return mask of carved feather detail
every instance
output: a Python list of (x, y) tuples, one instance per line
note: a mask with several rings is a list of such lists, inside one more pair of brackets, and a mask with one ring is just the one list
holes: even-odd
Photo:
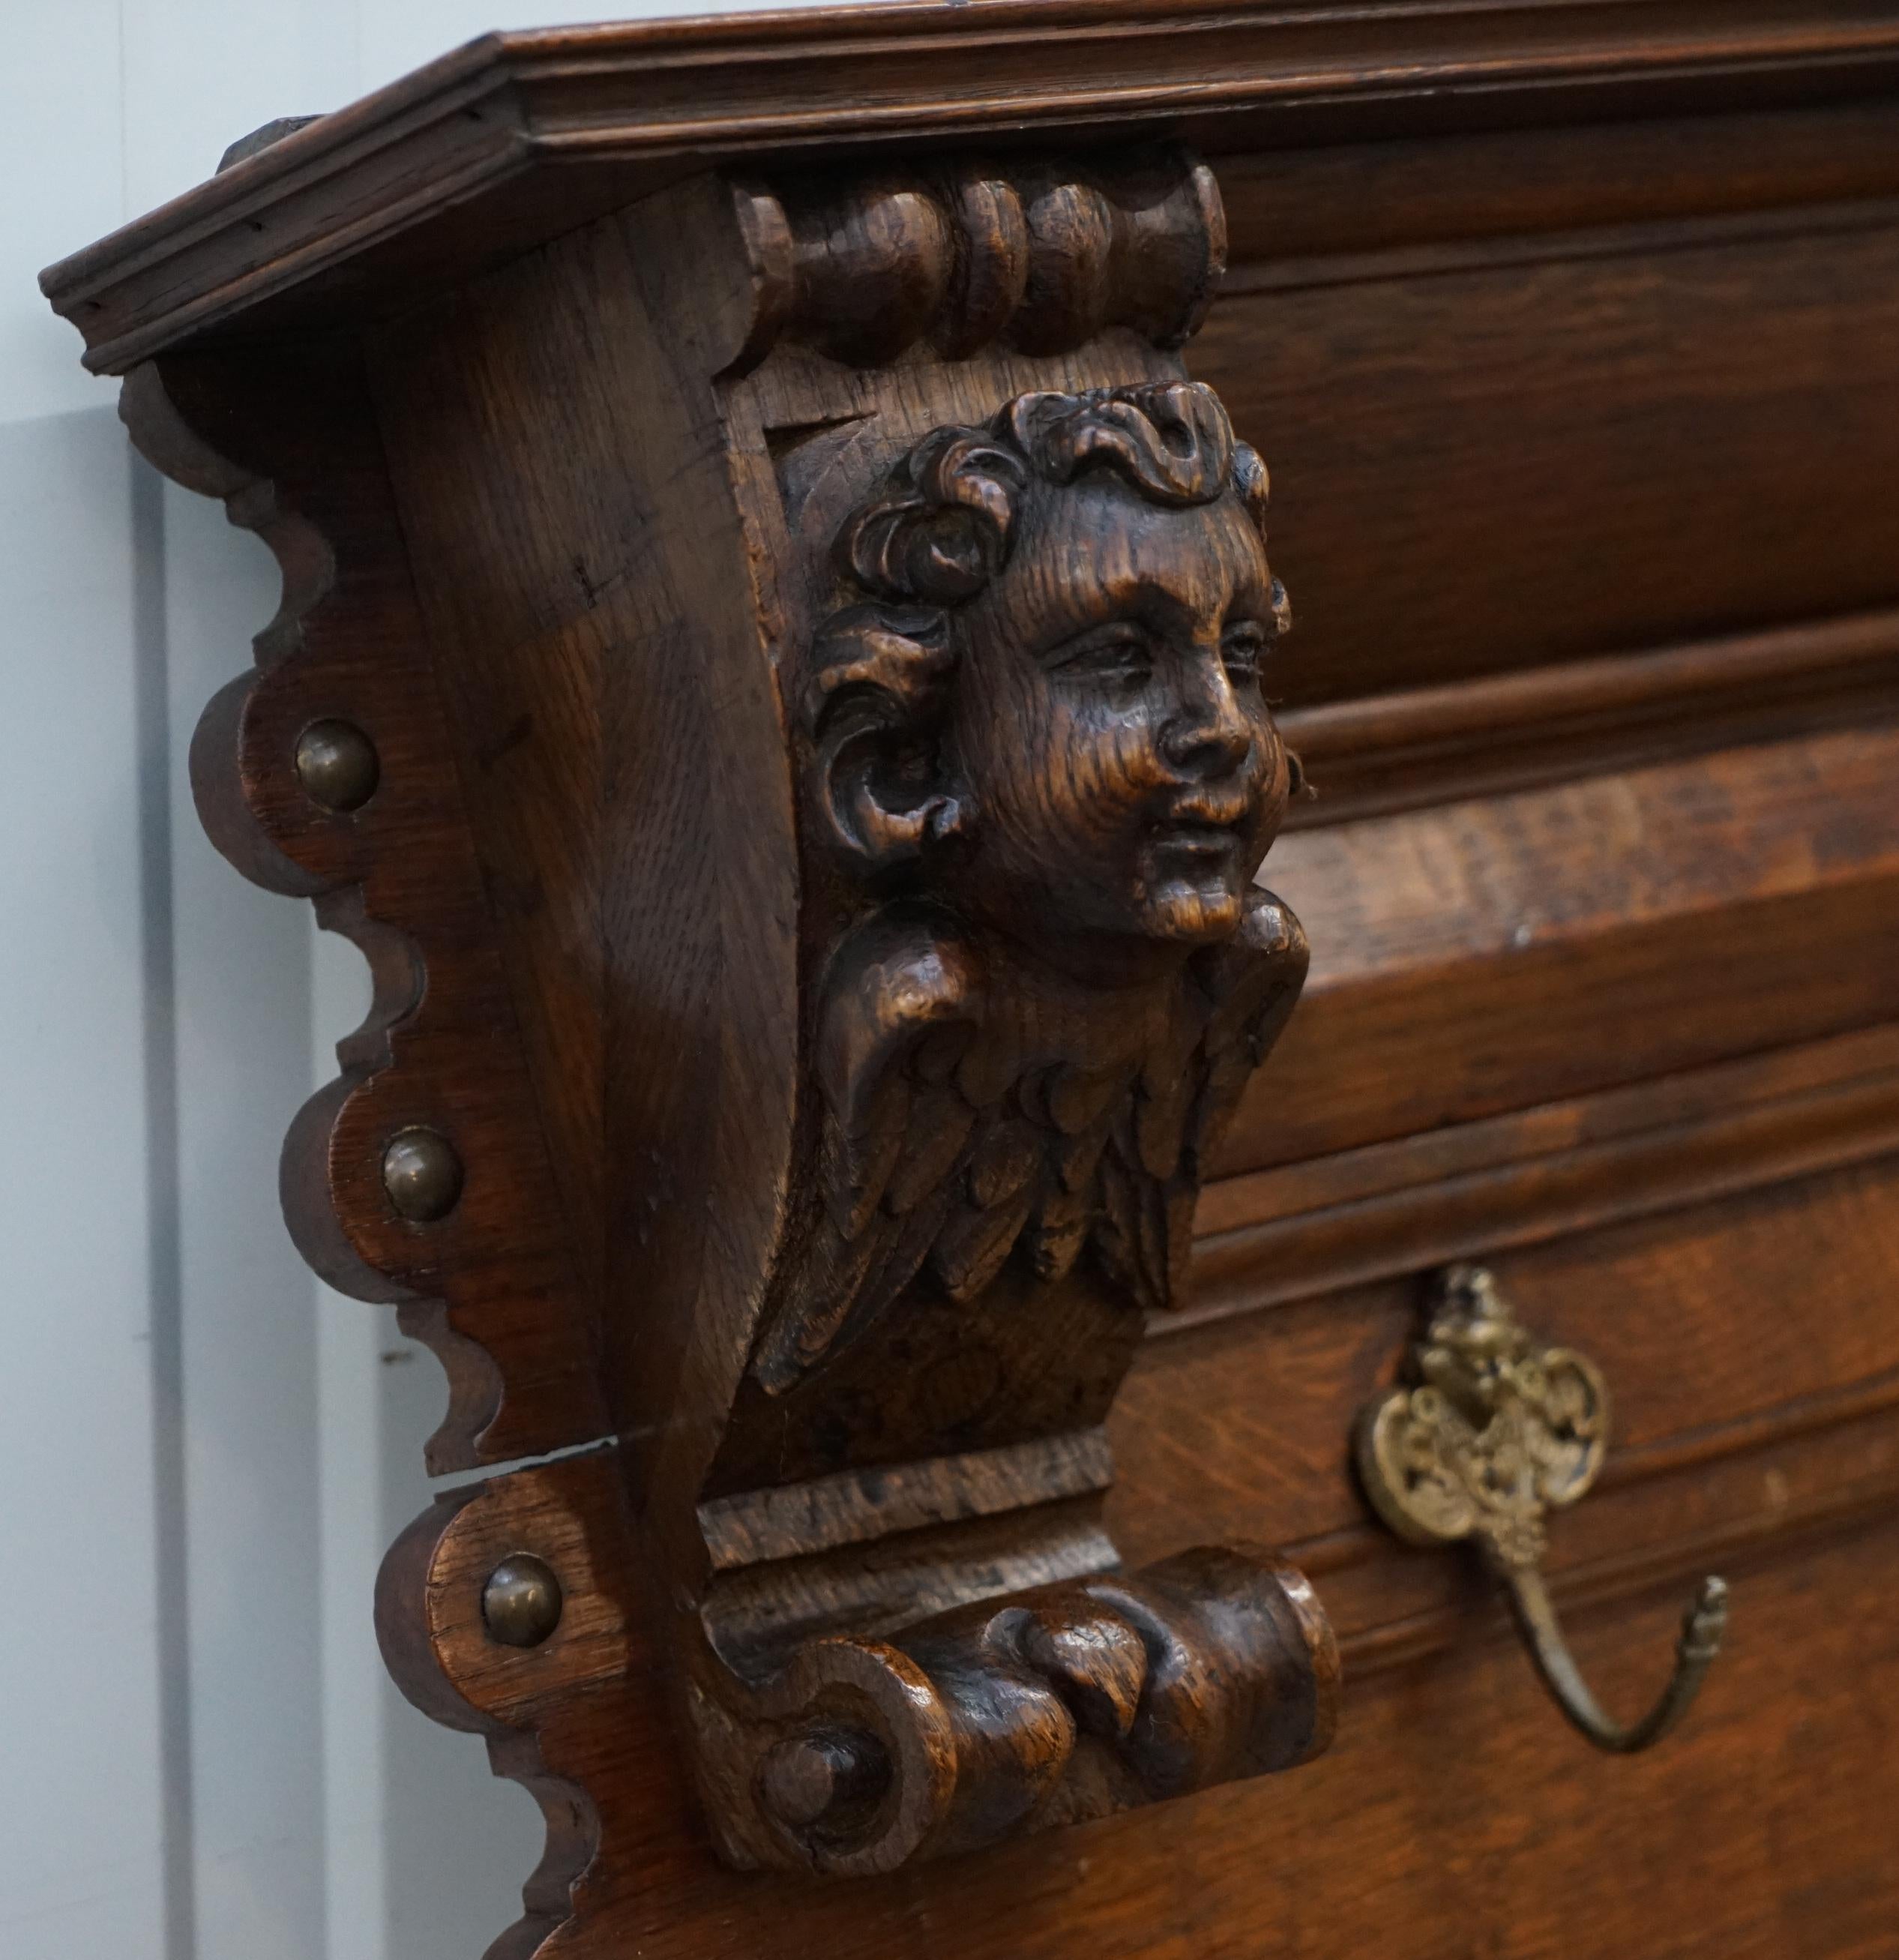
[(1045, 1284), (1064, 1278), (1088, 1250), (1101, 1274), (1131, 1306), (1149, 1312), (1171, 1305), (1182, 1287), (1204, 1163), (1296, 998), (1307, 963), (1304, 937), (1291, 914), (1268, 893), (1255, 892), (1235, 940), (1190, 962), (1179, 979), (1182, 997), (1144, 1053), (1105, 1068), (1028, 1052), (1009, 1017), (989, 1013), (991, 978), (975, 942), (942, 914), (895, 907), (857, 929), (839, 948), (824, 982), (816, 1068), (822, 1103), (814, 1203), (778, 1274), (752, 1370), (767, 1390), (787, 1389), (826, 1354), (880, 1317), (912, 1284), (929, 1285), (956, 1302), (974, 1301), (1019, 1250)]

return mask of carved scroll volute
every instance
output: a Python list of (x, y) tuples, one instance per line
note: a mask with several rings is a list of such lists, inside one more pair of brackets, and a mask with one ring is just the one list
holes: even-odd
[[(1099, 1515), (1111, 1470), (1101, 1428), (1150, 1313), (1175, 1300), (1207, 1156), (1295, 1001), (1306, 959), (1297, 921), (1252, 880), (1284, 810), (1293, 774), (1262, 691), (1287, 609), (1264, 553), (1265, 467), (1169, 352), (1203, 313), (1224, 249), (1217, 195), (1204, 167), (1174, 157), (1124, 171), (969, 167), (719, 191), (718, 225), (749, 272), (713, 276), (714, 290), (752, 294), (713, 341), (723, 366), (681, 390), (695, 455), (717, 457), (737, 496), (736, 576), (708, 572), (705, 524), (680, 549), (701, 583), (684, 601), (738, 673), (748, 610), (757, 668), (775, 682), (787, 775), (719, 775), (736, 808), (784, 783), (797, 817), (794, 862), (778, 864), (775, 807), (752, 827), (719, 813), (720, 945), (738, 946), (749, 921), (727, 880), (797, 883), (796, 1102), (787, 1134), (708, 1153), (631, 1021), (622, 1047), (647, 1068), (608, 1123), (622, 1138), (609, 1193), (609, 1363), (641, 1526), (674, 1586), (687, 1736), (717, 1841), (733, 1863), (868, 1873), (1306, 1760), (1329, 1738), (1338, 1663), (1323, 1616), (1299, 1576), (1260, 1553), (1201, 1551), (1124, 1578)], [(628, 215), (635, 264), (656, 296), (685, 226), (665, 198)], [(785, 1145), (769, 1258), (752, 1265), (729, 1220), (757, 1242), (759, 1150)], [(620, 893), (628, 973), (671, 956), (642, 906)]]

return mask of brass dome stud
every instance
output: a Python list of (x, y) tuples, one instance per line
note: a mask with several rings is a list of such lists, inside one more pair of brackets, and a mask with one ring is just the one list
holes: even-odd
[(487, 1580), (482, 1594), (483, 1621), (490, 1639), (499, 1643), (523, 1649), (542, 1645), (557, 1629), (562, 1615), (565, 1599), (558, 1579), (549, 1566), (533, 1554), (517, 1553), (501, 1561)]
[(463, 1185), (463, 1169), (460, 1159), (447, 1139), (433, 1129), (419, 1126), (405, 1129), (390, 1139), (384, 1150), (382, 1166), (383, 1184), (391, 1204), (400, 1217), (414, 1223), (434, 1223), (448, 1215), (459, 1199)]
[(380, 760), (375, 746), (361, 728), (340, 719), (325, 719), (310, 724), (297, 738), (294, 763), (301, 784), (311, 800), (326, 810), (340, 813), (360, 810), (372, 797), (380, 781)]

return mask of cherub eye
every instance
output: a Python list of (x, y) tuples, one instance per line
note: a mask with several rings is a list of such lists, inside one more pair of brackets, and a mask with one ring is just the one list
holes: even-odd
[(1257, 679), (1271, 638), (1262, 623), (1248, 619), (1229, 624), (1222, 637), (1222, 659), (1229, 677), (1236, 681)]
[(1154, 655), (1149, 634), (1137, 623), (1129, 621), (1115, 621), (1087, 630), (1060, 645), (1044, 657), (1048, 670), (1071, 679), (1132, 684), (1144, 681), (1152, 672)]

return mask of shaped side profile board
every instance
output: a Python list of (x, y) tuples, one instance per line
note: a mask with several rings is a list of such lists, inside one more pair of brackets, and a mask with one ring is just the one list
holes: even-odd
[[(298, 1115), (283, 1154), (283, 1205), (297, 1246), (323, 1278), (349, 1293), (399, 1303), (403, 1328), (434, 1350), (450, 1378), (449, 1411), (428, 1452), (437, 1472), (536, 1453), (597, 1437), (606, 1421), (590, 1351), (590, 1319), (559, 1211), (505, 979), (485, 918), (481, 877), (454, 773), (454, 759), (358, 357), (325, 347), (282, 356), (169, 357), (138, 368), (122, 384), (120, 414), (141, 453), (174, 482), (226, 501), (233, 523), (258, 533), (281, 563), (284, 603), (256, 640), (256, 668), (221, 690), (203, 714), (190, 751), (192, 787), (208, 834), (240, 871), (269, 889), (315, 900), (320, 921), (355, 941), (371, 966), (374, 1000), (366, 1024), (339, 1048), (342, 1073)], [(452, 1201), (391, 1188), (395, 1161), (432, 1150), (445, 1160)]]
[(510, 1953), (608, 1954), (651, 1781), (615, 1727), (661, 1675), (711, 1841), (733, 1865), (869, 1874), (1306, 1761), (1331, 1737), (1339, 1663), (1322, 1612), (1299, 1573), (1255, 1548), (1199, 1549), (1124, 1575), (1101, 1516), (1112, 1470), (1102, 1427), (1149, 1316), (1178, 1300), (1203, 1165), (1298, 995), (1307, 956), (1297, 921), (1254, 880), (1298, 780), (1264, 691), (1288, 606), (1264, 555), (1265, 467), (1175, 353), (1204, 313), (1225, 252), (1218, 192), (1204, 164), (1160, 151), (681, 183), (435, 298), (362, 338), (163, 356), (128, 380), (126, 417), (148, 456), (266, 536), (285, 566), (285, 609), (259, 639), (260, 670), (212, 705), (194, 764), (208, 827), (239, 866), (359, 938), (377, 971), (377, 1009), (290, 1141), (285, 1188), (301, 1243), (339, 1284), (406, 1302), (454, 1383), (438, 1467), (600, 1443), (444, 1500), (391, 1553), (378, 1615), (392, 1669), (422, 1706), (487, 1733), (556, 1827)]

